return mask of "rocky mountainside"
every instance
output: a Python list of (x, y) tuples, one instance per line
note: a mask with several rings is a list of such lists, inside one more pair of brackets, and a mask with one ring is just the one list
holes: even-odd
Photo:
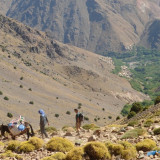
[(48, 32), (48, 35), (52, 36), (55, 39), (64, 43), (68, 43), (97, 53), (104, 53), (107, 51), (121, 51), (126, 49), (130, 49), (134, 45), (138, 43), (143, 32), (145, 30), (146, 24), (155, 18), (160, 18), (160, 0), (129, 0), (131, 1), (125, 0), (82, 0), (65, 0), (67, 1), (59, 0), (17, 0), (13, 0), (12, 5), (6, 15), (9, 16), (37, 29)]
[(47, 113), (51, 123), (57, 126), (70, 125), (74, 125), (74, 115), (73, 110), (76, 106), (80, 108), (81, 112), (84, 112), (85, 117), (89, 118), (89, 123), (97, 121), (97, 124), (102, 125), (111, 121), (119, 114), (124, 104), (135, 101), (140, 101), (147, 97), (132, 89), (129, 83), (124, 79), (112, 74), (111, 72), (114, 67), (111, 58), (100, 56), (82, 49), (67, 45), (65, 45), (48, 37), (45, 33), (32, 29), (14, 20), (8, 18), (1, 15), (0, 18), (0, 68), (1, 66), (0, 75), (0, 83), (1, 89), (0, 102), (1, 122), (10, 121), (6, 117), (7, 112), (11, 113), (15, 116), (23, 114), (34, 126), (38, 126), (39, 118), (37, 111), (42, 107)]
[(0, 14), (1, 14), (5, 15), (10, 7), (11, 7), (12, 0), (0, 0)]
[(157, 19), (151, 22), (147, 25), (145, 30), (141, 37), (140, 45), (145, 46), (146, 46), (151, 49), (154, 48), (160, 50), (160, 19)]

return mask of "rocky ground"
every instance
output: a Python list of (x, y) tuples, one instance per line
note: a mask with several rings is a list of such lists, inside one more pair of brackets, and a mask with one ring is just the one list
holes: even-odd
[[(80, 134), (77, 134), (74, 128), (70, 127), (67, 127), (60, 130), (55, 130), (51, 127), (53, 130), (50, 129), (50, 132), (48, 132), (49, 136), (49, 138), (45, 138), (44, 140), (45, 144), (49, 141), (52, 137), (62, 137), (67, 139), (71, 141), (76, 146), (83, 146), (88, 142), (97, 141), (105, 143), (112, 143), (116, 144), (120, 141), (127, 141), (131, 143), (134, 147), (137, 143), (147, 139), (153, 140), (156, 144), (157, 148), (160, 147), (160, 135), (154, 135), (154, 132), (153, 132), (156, 128), (160, 128), (160, 118), (156, 117), (154, 120), (153, 124), (148, 127), (144, 127), (146, 123), (145, 122), (144, 120), (140, 120), (138, 124), (130, 126), (126, 125), (115, 125), (117, 124), (109, 125), (104, 127), (100, 127), (100, 128), (92, 124), (93, 125), (86, 125), (81, 128)], [(18, 154), (25, 160), (37, 160), (42, 159), (45, 157), (55, 154), (55, 152), (48, 151), (45, 147), (45, 145), (39, 149), (29, 153), (24, 153)], [(137, 152), (137, 159), (147, 160), (152, 159), (160, 159), (160, 155), (151, 156), (147, 157), (147, 152), (149, 151), (140, 150), (138, 151)], [(133, 134), (131, 132), (136, 130), (137, 129), (142, 129), (144, 132), (141, 134), (135, 136), (135, 134), (131, 135)], [(112, 158), (112, 160), (121, 160), (120, 155), (116, 155), (116, 157), (113, 153)], [(20, 137), (15, 138), (17, 139), (15, 140), (24, 141), (25, 141), (25, 137), (24, 135)], [(2, 142), (6, 144), (10, 140), (6, 139), (1, 139)], [(1, 147), (0, 150), (1, 153), (5, 152), (5, 147)], [(36, 135), (36, 137), (42, 138), (37, 130)], [(129, 136), (128, 136), (127, 132), (130, 132)], [(12, 159), (17, 159), (15, 158), (9, 158)]]

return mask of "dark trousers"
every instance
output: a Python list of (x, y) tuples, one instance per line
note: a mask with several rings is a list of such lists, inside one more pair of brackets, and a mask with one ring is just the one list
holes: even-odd
[(42, 135), (42, 139), (44, 134), (47, 139), (48, 137), (48, 136), (45, 130), (45, 126), (44, 125), (40, 125), (40, 130)]

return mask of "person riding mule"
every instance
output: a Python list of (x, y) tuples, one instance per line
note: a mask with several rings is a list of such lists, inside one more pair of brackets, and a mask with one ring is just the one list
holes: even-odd
[[(7, 127), (7, 125), (3, 125), (3, 123), (0, 127), (1, 131), (1, 135), (5, 137), (5, 132), (7, 132), (11, 135), (12, 139), (15, 139), (15, 137), (21, 135), (25, 133), (27, 133), (27, 140), (28, 140), (30, 136), (34, 136), (34, 132), (32, 127), (30, 123), (29, 125), (29, 123), (24, 121), (24, 117), (21, 116), (17, 119), (15, 119), (11, 121), (8, 125)], [(29, 131), (31, 128), (31, 134)]]

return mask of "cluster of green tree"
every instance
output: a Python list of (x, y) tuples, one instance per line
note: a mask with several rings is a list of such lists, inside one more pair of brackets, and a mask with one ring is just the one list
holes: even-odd
[(160, 96), (157, 96), (154, 101), (150, 101), (136, 102), (132, 104), (126, 104), (123, 108), (121, 112), (121, 113), (123, 116), (127, 116), (128, 119), (132, 118), (134, 116), (138, 113), (147, 109), (152, 105), (154, 104), (155, 105), (159, 103), (160, 103)]
[(130, 79), (129, 80), (133, 88), (144, 93), (144, 94), (148, 94), (153, 100), (156, 96), (160, 95), (160, 71), (159, 73), (160, 67), (160, 51), (158, 50), (152, 49), (147, 49), (143, 47), (132, 47), (134, 48), (130, 51), (123, 53), (116, 53), (112, 52), (104, 54), (105, 56), (109, 56), (112, 57), (115, 65), (115, 69), (114, 69), (113, 73), (117, 74), (121, 69), (121, 66), (125, 64), (129, 68), (131, 73), (132, 73), (132, 78)]

